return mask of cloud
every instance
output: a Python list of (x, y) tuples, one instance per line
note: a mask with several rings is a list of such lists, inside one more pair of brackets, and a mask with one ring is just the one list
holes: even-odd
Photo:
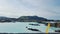
[[(58, 0), (57, 1), (53, 0), (0, 0), (0, 15), (3, 16), (14, 17), (18, 17), (26, 15), (26, 16), (31, 15), (36, 15), (41, 17), (45, 17), (49, 19), (53, 19), (51, 18), (55, 19), (55, 17), (59, 17), (60, 17), (59, 14), (60, 16), (60, 8)], [(52, 18), (52, 16), (53, 16), (53, 17)], [(57, 19), (58, 18), (56, 18), (56, 19)]]

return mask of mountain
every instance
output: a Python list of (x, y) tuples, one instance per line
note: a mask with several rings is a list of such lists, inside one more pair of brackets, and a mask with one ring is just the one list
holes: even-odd
[(12, 18), (6, 17), (2, 16), (4, 17), (0, 16), (0, 22), (11, 22), (16, 20), (16, 18)]
[(18, 18), (12, 18), (1, 16), (0, 17), (0, 22), (17, 22), (15, 21), (20, 22), (42, 22), (47, 21), (45, 22), (49, 21), (60, 22), (60, 20), (50, 20), (42, 17), (34, 16), (22, 16)]
[(35, 16), (22, 16), (18, 18), (18, 21), (27, 22), (35, 22), (44, 21), (48, 20), (46, 18)]

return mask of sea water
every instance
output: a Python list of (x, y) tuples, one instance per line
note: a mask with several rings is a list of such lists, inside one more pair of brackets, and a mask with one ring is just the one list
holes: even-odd
[[(0, 23), (0, 33), (40, 33), (44, 32), (45, 34), (46, 28), (47, 26), (43, 24), (40, 24), (36, 22), (8, 22), (10, 23), (6, 22), (4, 23)], [(37, 29), (41, 31), (42, 32), (36, 31), (32, 31), (27, 29), (26, 27), (31, 28)], [(54, 32), (55, 28), (51, 27), (49, 30), (49, 32)], [(39, 24), (41, 26), (36, 26), (30, 25), (28, 24)]]

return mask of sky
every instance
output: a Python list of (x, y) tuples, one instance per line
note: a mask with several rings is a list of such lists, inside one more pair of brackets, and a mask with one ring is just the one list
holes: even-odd
[(17, 18), (21, 16), (36, 16), (43, 17), (49, 19), (51, 19), (60, 20), (60, 0), (0, 0), (0, 16), (12, 17)]

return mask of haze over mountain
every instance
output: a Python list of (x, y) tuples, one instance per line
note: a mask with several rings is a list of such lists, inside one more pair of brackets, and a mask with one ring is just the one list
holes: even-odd
[(60, 0), (0, 0), (0, 16), (4, 16), (17, 18), (21, 16), (31, 16), (36, 15), (40, 17), (44, 17), (49, 19), (53, 19), (60, 20)]

